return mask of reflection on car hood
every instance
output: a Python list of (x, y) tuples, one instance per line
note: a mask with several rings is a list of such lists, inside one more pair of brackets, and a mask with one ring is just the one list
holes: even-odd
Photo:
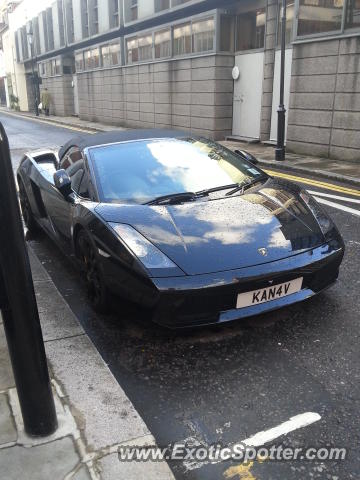
[(235, 269), (277, 260), (300, 253), (323, 243), (324, 239), (316, 221), (299, 196), (299, 188), (285, 182), (270, 180), (254, 193), (211, 200), (206, 198), (197, 202), (163, 206), (100, 204), (95, 210), (107, 221), (130, 224), (174, 261), (186, 274), (193, 275)]

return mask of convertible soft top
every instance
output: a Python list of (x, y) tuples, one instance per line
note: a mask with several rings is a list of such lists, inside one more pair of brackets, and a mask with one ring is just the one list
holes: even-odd
[(138, 140), (154, 138), (180, 138), (189, 137), (191, 133), (182, 131), (169, 129), (131, 129), (127, 130), (115, 130), (94, 134), (85, 134), (74, 137), (61, 147), (59, 151), (59, 158), (60, 160), (71, 147), (78, 147), (81, 151), (85, 148), (94, 146), (134, 140)]

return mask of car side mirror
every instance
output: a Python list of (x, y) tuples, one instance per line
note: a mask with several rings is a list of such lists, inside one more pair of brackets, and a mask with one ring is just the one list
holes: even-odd
[(255, 165), (259, 163), (259, 161), (251, 154), (250, 153), (243, 150), (235, 150), (234, 153), (235, 153), (244, 159), (251, 163)]
[(60, 169), (55, 172), (53, 176), (55, 186), (58, 190), (64, 197), (68, 201), (70, 197), (73, 192), (71, 185), (71, 180), (69, 176), (65, 170), (64, 169)]

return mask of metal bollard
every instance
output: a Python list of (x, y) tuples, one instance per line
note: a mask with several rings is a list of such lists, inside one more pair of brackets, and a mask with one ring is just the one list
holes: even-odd
[(27, 249), (25, 242), (11, 161), (7, 136), (3, 127), (0, 122), (0, 306), (17, 390), (26, 433), (32, 436), (46, 436), (51, 434), (57, 429), (57, 421), (55, 407), (47, 365), (45, 351)]

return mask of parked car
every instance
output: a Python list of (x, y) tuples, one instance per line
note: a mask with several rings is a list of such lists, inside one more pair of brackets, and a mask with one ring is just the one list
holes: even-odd
[(150, 308), (155, 321), (172, 328), (219, 323), (252, 316), (302, 301), (326, 289), (336, 281), (344, 252), (344, 243), (335, 225), (311, 195), (293, 183), (272, 178), (258, 167), (254, 158), (244, 152), (235, 153), (212, 141), (184, 132), (169, 130), (127, 130), (75, 137), (56, 152), (50, 150), (28, 153), (22, 160), (17, 173), (22, 211), (26, 226), (32, 232), (40, 227), (58, 244), (65, 254), (76, 260), (85, 275), (90, 299), (96, 311), (105, 311), (109, 305), (109, 295), (116, 295)]

